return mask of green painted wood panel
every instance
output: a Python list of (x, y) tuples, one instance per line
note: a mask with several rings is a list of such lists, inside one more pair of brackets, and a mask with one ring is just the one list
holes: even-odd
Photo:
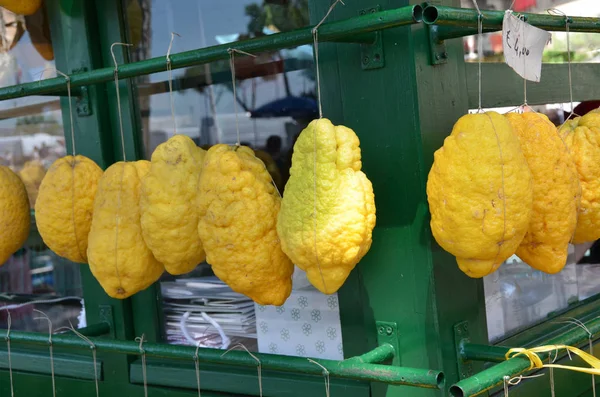
[[(90, 357), (86, 358), (72, 355), (54, 355), (53, 359), (54, 365), (54, 371), (56, 376), (72, 377), (82, 379), (95, 379), (94, 374), (94, 365), (90, 352)], [(16, 350), (13, 343), (11, 354), (11, 364), (14, 371), (32, 372), (47, 375), (51, 374), (51, 363), (48, 350), (37, 353), (27, 352)], [(8, 354), (6, 350), (0, 350), (0, 368), (8, 371)], [(101, 378), (103, 363), (99, 360), (96, 361), (96, 375)]]
[[(482, 65), (482, 97), (483, 107), (495, 107), (518, 106), (523, 103), (523, 79), (519, 76), (507, 65), (503, 63), (488, 63)], [(528, 82), (527, 87), (527, 101), (529, 105), (559, 103), (569, 103), (568, 64), (543, 64), (540, 83)], [(600, 65), (592, 63), (574, 63), (572, 67), (573, 95), (575, 101), (596, 100), (600, 98), (595, 82), (600, 81)], [(465, 70), (469, 108), (478, 108), (478, 94), (477, 63), (464, 63)]]

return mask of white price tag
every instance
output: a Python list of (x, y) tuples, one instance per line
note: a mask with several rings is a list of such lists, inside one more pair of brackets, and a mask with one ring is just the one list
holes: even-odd
[(541, 77), (542, 57), (543, 51), (546, 45), (551, 39), (551, 34), (544, 30), (535, 27), (525, 22), (514, 15), (511, 10), (507, 10), (504, 17), (502, 34), (503, 38), (503, 46), (505, 62), (522, 77), (531, 81), (539, 82)]

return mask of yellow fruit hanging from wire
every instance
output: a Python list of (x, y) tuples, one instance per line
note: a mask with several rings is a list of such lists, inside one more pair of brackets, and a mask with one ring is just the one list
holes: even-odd
[(93, 160), (81, 155), (72, 156), (68, 155), (55, 161), (48, 170), (40, 186), (35, 206), (36, 222), (38, 230), (45, 244), (58, 255), (78, 263), (87, 263), (87, 256), (88, 236), (91, 226), (94, 200), (99, 179), (102, 175), (102, 170)]
[(577, 170), (581, 186), (581, 201), (573, 243), (578, 244), (594, 241), (600, 239), (600, 118), (600, 110), (594, 110), (581, 117), (568, 121), (560, 128), (559, 132), (568, 148)]
[(143, 160), (134, 162), (118, 162), (110, 166), (104, 173), (99, 182), (94, 207), (94, 214), (89, 235), (88, 258), (91, 272), (109, 296), (119, 299), (125, 299), (145, 289), (158, 280), (164, 271), (163, 265), (157, 261), (143, 240), (140, 221), (140, 202), (141, 181), (150, 170), (150, 162)]
[(218, 144), (209, 149), (206, 155), (198, 187), (198, 210), (199, 218), (198, 231), (206, 251), (207, 261), (212, 267), (215, 274), (235, 291), (243, 294), (262, 305), (282, 305), (290, 295), (292, 287), (293, 264), (282, 251), (276, 228), (277, 217), (281, 200), (264, 165), (254, 154), (253, 150), (245, 146), (235, 147), (223, 144)]
[(558, 273), (566, 264), (569, 244), (575, 231), (578, 207), (580, 203), (581, 193), (577, 172), (566, 145), (559, 136), (556, 128), (545, 115), (531, 112), (521, 113), (510, 113), (506, 115), (518, 138), (533, 177), (533, 210), (528, 230), (516, 253), (522, 260), (534, 268), (550, 274)]
[(0, 266), (4, 264), (11, 256), (23, 246), (29, 234), (31, 224), (30, 215), (30, 208), (26, 190), (24, 185), (20, 178), (11, 170), (8, 167), (0, 166), (0, 255)]
[(146, 243), (158, 261), (162, 263), (169, 274), (178, 275), (190, 272), (206, 258), (198, 232), (198, 218), (196, 202), (198, 183), (205, 151), (195, 145), (191, 138), (184, 135), (176, 135), (159, 145), (152, 155), (150, 171), (142, 182), (140, 202), (142, 234)]
[(352, 270), (368, 251), (372, 242), (372, 232), (376, 221), (374, 195), (371, 183), (362, 171), (360, 142), (353, 130), (343, 126), (335, 126), (327, 119), (322, 118), (311, 122), (300, 134), (294, 146), (290, 176), (286, 185), (278, 221), (278, 232), (284, 251), (296, 265), (307, 272), (307, 276), (312, 285), (325, 294), (335, 293), (343, 284)]
[(460, 270), (472, 278), (480, 278), (493, 272), (508, 258), (515, 253), (529, 227), (532, 210), (532, 177), (518, 139), (507, 118), (495, 112), (465, 115), (456, 122), (450, 135), (445, 139), (443, 147), (436, 151), (427, 182), (427, 193), (431, 218), (431, 228), (434, 238), (442, 248), (456, 257)]

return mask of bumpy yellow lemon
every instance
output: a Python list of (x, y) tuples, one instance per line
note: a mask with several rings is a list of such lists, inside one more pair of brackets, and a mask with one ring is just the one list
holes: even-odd
[(78, 155), (74, 156), (66, 156), (55, 161), (50, 167), (41, 184), (35, 206), (35, 212), (37, 228), (45, 244), (55, 253), (74, 262), (87, 263), (87, 254), (88, 236), (91, 225), (94, 200), (99, 179), (102, 175), (102, 171), (96, 163), (85, 156)]
[(19, 172), (19, 176), (22, 180), (26, 188), (29, 200), (30, 206), (33, 208), (35, 204), (39, 190), (40, 185), (45, 175), (46, 171), (43, 165), (38, 161), (27, 161)]
[(142, 232), (145, 241), (157, 260), (162, 263), (170, 274), (177, 275), (188, 273), (204, 260), (205, 256), (198, 232), (198, 219), (196, 203), (197, 187), (205, 151), (198, 147), (188, 136), (176, 135), (158, 146), (152, 155), (150, 171), (143, 180), (140, 199)]
[(371, 183), (362, 171), (360, 143), (355, 132), (344, 126), (334, 126), (328, 119), (319, 119), (311, 122), (300, 134), (294, 146), (289, 180), (286, 186), (278, 221), (278, 231), (284, 251), (297, 266), (306, 271), (310, 283), (325, 294), (332, 294), (341, 287), (354, 267), (370, 249), (373, 229), (376, 221), (374, 195)]
[(537, 113), (510, 113), (506, 115), (518, 137), (533, 178), (533, 210), (528, 230), (516, 253), (522, 260), (534, 268), (552, 274), (559, 272), (566, 264), (569, 243), (573, 237), (577, 220), (577, 211), (580, 200), (580, 190), (578, 175), (573, 161), (566, 146), (559, 135), (556, 128), (545, 115)]
[(581, 201), (579, 209), (575, 233), (572, 243), (577, 244), (594, 241), (600, 238), (600, 110), (595, 110), (582, 117), (578, 117), (565, 123), (559, 131), (569, 150), (576, 167), (581, 186)]
[(163, 265), (155, 259), (152, 253), (143, 240), (140, 222), (140, 210), (139, 203), (142, 178), (147, 174), (150, 168), (150, 162), (142, 160), (135, 162), (118, 162), (110, 166), (104, 173), (99, 182), (97, 191), (91, 228), (89, 235), (88, 258), (91, 271), (108, 295), (114, 298), (124, 299), (148, 287), (160, 278), (164, 270)]
[(532, 177), (518, 139), (507, 118), (495, 112), (462, 116), (454, 126), (451, 135), (445, 139), (443, 147), (436, 151), (427, 182), (427, 193), (431, 217), (431, 228), (435, 239), (442, 248), (456, 257), (460, 269), (470, 277), (479, 278), (492, 273), (509, 257), (515, 253), (529, 227), (532, 210)]
[(4, 264), (13, 254), (23, 246), (29, 234), (30, 226), (30, 209), (26, 190), (24, 185), (20, 178), (11, 170), (8, 167), (0, 166), (0, 266)]
[(32, 15), (40, 8), (42, 4), (42, 0), (0, 0), (0, 7), (3, 7), (12, 12), (16, 14), (23, 15)]
[(291, 294), (293, 265), (282, 251), (276, 228), (277, 217), (280, 207), (280, 199), (262, 162), (256, 157), (251, 149), (243, 146), (236, 147), (220, 144), (208, 149), (198, 187), (198, 209), (199, 219), (198, 230), (206, 252), (208, 262), (212, 267), (216, 276), (228, 284), (234, 291), (244, 294), (261, 305), (282, 305)]

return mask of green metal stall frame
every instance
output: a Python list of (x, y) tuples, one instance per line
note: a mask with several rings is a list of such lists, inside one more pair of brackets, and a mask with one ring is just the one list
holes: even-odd
[[(520, 358), (504, 361), (507, 348), (553, 343), (588, 344), (589, 335), (571, 325), (544, 322), (513, 335), (494, 346), (488, 346), (483, 282), (463, 276), (452, 257), (438, 247), (430, 234), (425, 185), (434, 154), (458, 118), (476, 105), (478, 93), (472, 78), (476, 65), (464, 63), (461, 40), (451, 40), (475, 32), (479, 15), (474, 11), (455, 8), (459, 0), (440, 0), (427, 4), (404, 0), (356, 0), (337, 7), (319, 31), (323, 109), (325, 117), (354, 129), (361, 139), (364, 169), (373, 183), (376, 196), (378, 219), (370, 252), (355, 269), (339, 293), (345, 361), (318, 360), (331, 376), (331, 396), (470, 396), (496, 393), (504, 375), (515, 376), (528, 370), (529, 362)], [(219, 351), (171, 346), (162, 343), (160, 289), (155, 285), (125, 301), (110, 299), (85, 267), (81, 266), (88, 328), (80, 330), (93, 340), (99, 363), (94, 368), (89, 345), (71, 334), (52, 337), (57, 396), (94, 396), (94, 375), (100, 376), (100, 396), (144, 396), (141, 356), (147, 357), (148, 396), (196, 396), (195, 363), (199, 363), (203, 396), (259, 395), (255, 361), (244, 352), (232, 352), (222, 358)], [(58, 69), (70, 76), (74, 106), (87, 106), (86, 111), (74, 113), (77, 150), (105, 168), (122, 158), (110, 44), (127, 41), (126, 17), (120, 0), (46, 0)], [(15, 395), (48, 396), (52, 389), (47, 335), (13, 332), (4, 339), (10, 341)], [(299, 358), (260, 354), (263, 371), (263, 396), (302, 396), (325, 395), (322, 369)], [(126, 48), (116, 48), (127, 160), (142, 158), (144, 154), (135, 85), (128, 78), (166, 70), (166, 59), (162, 57), (130, 64)], [(504, 64), (483, 65), (483, 107), (520, 105), (522, 81)], [(567, 65), (544, 65), (545, 81), (528, 89), (530, 105), (568, 100)], [(59, 77), (36, 83), (0, 88), (0, 100), (31, 95), (60, 95), (65, 131), (71, 131), (65, 78)], [(254, 53), (312, 43), (311, 28), (236, 43), (236, 48)], [(555, 371), (556, 396), (591, 396), (591, 376)], [(226, 45), (171, 55), (173, 69), (228, 58)], [(591, 81), (599, 81), (599, 65), (573, 65), (575, 100), (596, 99)], [(593, 297), (570, 308), (563, 314), (585, 321), (595, 338), (600, 331), (600, 298)], [(550, 393), (547, 376), (524, 381), (511, 389), (511, 396), (539, 396)], [(7, 348), (0, 342), (0, 396), (10, 396)], [(549, 30), (564, 30), (564, 17), (527, 15), (529, 22)], [(591, 18), (571, 18), (572, 31), (600, 32), (600, 20)], [(310, 0), (311, 24), (318, 23), (330, 7), (330, 1)], [(499, 12), (484, 11), (484, 31), (498, 30), (502, 21)], [(134, 339), (143, 334), (147, 340), (141, 347)], [(70, 132), (64, 135), (70, 149)]]

